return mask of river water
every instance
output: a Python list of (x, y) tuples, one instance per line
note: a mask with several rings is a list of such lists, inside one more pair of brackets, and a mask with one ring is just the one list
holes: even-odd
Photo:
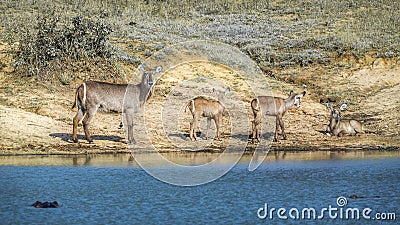
[[(400, 210), (400, 151), (393, 152), (330, 152), (270, 153), (262, 165), (254, 171), (249, 171), (248, 166), (251, 156), (244, 156), (240, 162), (224, 176), (207, 184), (191, 187), (174, 186), (155, 179), (138, 166), (130, 155), (53, 156), (0, 156), (0, 224), (37, 224), (41, 223), (68, 224), (288, 224), (298, 223), (327, 224), (352, 224), (356, 223), (373, 224), (380, 222), (384, 224), (399, 224)], [(199, 164), (212, 160), (214, 154), (200, 153), (172, 154), (168, 157), (184, 164), (195, 160)], [(42, 201), (58, 201), (63, 207), (40, 209), (29, 206), (37, 200)], [(345, 213), (347, 209), (358, 209), (360, 219)], [(348, 203), (339, 206), (338, 198)], [(383, 216), (391, 220), (376, 221)], [(277, 212), (281, 208), (281, 219)], [(315, 209), (315, 220), (313, 213), (310, 209)], [(355, 194), (359, 198), (349, 198)], [(361, 213), (366, 209), (366, 217)]]

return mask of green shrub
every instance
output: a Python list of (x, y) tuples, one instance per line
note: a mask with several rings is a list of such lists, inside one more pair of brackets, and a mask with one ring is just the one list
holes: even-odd
[(58, 61), (62, 63), (72, 62), (99, 57), (107, 60), (111, 58), (113, 50), (108, 41), (108, 36), (112, 31), (109, 25), (102, 22), (83, 18), (80, 16), (73, 17), (68, 21), (61, 21), (57, 15), (52, 14), (48, 15), (40, 15), (37, 20), (37, 25), (35, 32), (27, 33), (20, 43), (17, 53), (17, 58), (16, 69), (26, 76), (38, 76), (39, 78), (46, 79), (46, 74), (58, 71), (48, 71), (53, 61)]

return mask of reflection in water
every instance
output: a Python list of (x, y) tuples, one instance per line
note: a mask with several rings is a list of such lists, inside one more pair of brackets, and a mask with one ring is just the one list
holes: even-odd
[(134, 160), (131, 154), (91, 154), (87, 155), (76, 155), (72, 156), (64, 155), (35, 156), (0, 156), (0, 165), (28, 166), (89, 166), (106, 167), (115, 166), (119, 167), (132, 166), (136, 165)]
[[(84, 159), (83, 165), (90, 165), (91, 160), (93, 156), (92, 155), (88, 155), (85, 157), (85, 161)], [(78, 161), (78, 157), (77, 156), (73, 156), (72, 159), (73, 166), (78, 166), (80, 165)]]
[[(76, 155), (72, 156), (64, 155), (36, 156), (0, 156), (0, 165), (29, 166), (85, 166), (108, 167), (138, 167), (134, 157), (132, 154), (90, 154), (88, 155)], [(299, 152), (275, 151), (271, 151), (263, 162), (284, 161), (299, 161), (332, 160), (368, 159), (375, 158), (383, 158), (400, 157), (400, 151), (321, 151)], [(163, 153), (161, 154), (165, 159), (177, 164), (191, 166), (198, 165), (202, 165), (213, 161), (219, 157), (221, 153), (193, 152), (173, 152), (169, 153)], [(240, 161), (249, 163), (253, 157), (257, 157), (257, 155), (253, 156), (253, 154), (244, 154)], [(154, 158), (154, 153), (141, 153), (140, 156), (150, 159)], [(233, 153), (229, 154), (232, 158), (237, 157), (237, 154)], [(219, 162), (224, 164), (224, 161)]]
[[(270, 152), (265, 162), (256, 171), (248, 172), (248, 166), (253, 156), (249, 154), (244, 155), (241, 162), (220, 178), (207, 184), (193, 187), (184, 187), (171, 185), (153, 178), (142, 169), (138, 168), (131, 154), (72, 156), (0, 156), (0, 206), (0, 214), (1, 224), (39, 224), (50, 221), (57, 221), (57, 224), (105, 224), (124, 223), (143, 224), (158, 224), (167, 222), (171, 224), (285, 224), (297, 223), (336, 224), (348, 223), (376, 224), (376, 220), (366, 221), (351, 220), (347, 221), (326, 218), (322, 220), (281, 220), (277, 218), (261, 220), (257, 217), (257, 210), (267, 202), (270, 208), (294, 208), (315, 207), (318, 211), (323, 207), (338, 207), (337, 200), (339, 196), (347, 196), (348, 207), (363, 209), (367, 207), (376, 212), (397, 212), (400, 199), (400, 190), (397, 186), (400, 182), (400, 158), (399, 151), (391, 152)], [(206, 162), (217, 156), (210, 153), (174, 153), (167, 156), (175, 161), (189, 164)], [(58, 209), (38, 209), (31, 206), (34, 201), (56, 201), (63, 207)], [(222, 166), (218, 165), (204, 170), (205, 175), (210, 174)], [(176, 172), (168, 168), (161, 168), (166, 172)], [(392, 224), (398, 224), (398, 221), (384, 221)], [(151, 159), (153, 154), (143, 154)]]

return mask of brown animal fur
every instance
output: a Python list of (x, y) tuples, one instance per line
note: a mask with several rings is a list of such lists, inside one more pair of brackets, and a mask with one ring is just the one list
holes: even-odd
[(146, 72), (142, 65), (139, 65), (138, 69), (143, 72), (141, 83), (135, 85), (121, 84), (117, 84), (95, 81), (89, 81), (84, 83), (78, 87), (75, 93), (75, 99), (73, 107), (78, 106), (78, 111), (76, 115), (73, 119), (73, 127), (72, 140), (77, 143), (78, 142), (77, 131), (78, 123), (82, 120), (86, 138), (89, 143), (93, 142), (89, 132), (89, 126), (90, 122), (97, 111), (100, 110), (107, 112), (121, 112), (125, 113), (125, 119), (127, 123), (128, 131), (128, 144), (134, 144), (135, 142), (133, 135), (133, 115), (141, 109), (148, 98), (153, 84), (153, 75), (161, 71), (162, 67), (158, 67), (154, 72), (150, 73)]
[[(340, 110), (334, 109), (328, 102), (327, 106), (331, 111), (331, 116), (329, 125), (327, 127), (327, 133), (336, 136), (341, 137), (345, 135), (356, 135), (363, 134), (365, 133), (364, 129), (363, 124), (356, 120), (350, 119), (343, 119), (341, 113), (342, 110), (338, 109)], [(342, 105), (341, 109), (345, 109), (347, 107)]]
[(262, 117), (265, 115), (272, 116), (276, 116), (276, 126), (274, 138), (274, 142), (278, 140), (278, 127), (281, 127), (283, 138), (286, 139), (286, 134), (284, 128), (284, 124), (282, 118), (287, 111), (294, 105), (300, 108), (300, 100), (306, 93), (305, 91), (300, 94), (297, 94), (291, 91), (289, 97), (285, 99), (284, 98), (269, 96), (260, 96), (256, 98), (251, 101), (251, 106), (254, 116), (254, 120), (252, 126), (252, 131), (253, 141), (260, 141), (260, 137)]

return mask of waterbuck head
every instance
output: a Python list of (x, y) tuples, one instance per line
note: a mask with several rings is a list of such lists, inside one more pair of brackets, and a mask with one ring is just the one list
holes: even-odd
[(217, 90), (214, 88), (212, 90), (213, 93), (217, 96), (218, 100), (218, 101), (223, 102), (224, 102), (225, 98), (226, 95), (230, 92), (230, 88), (228, 87), (225, 91), (221, 91)]
[(154, 84), (154, 75), (162, 70), (162, 66), (158, 66), (155, 70), (151, 72), (147, 72), (145, 69), (141, 64), (140, 66), (139, 64), (138, 69), (143, 72), (141, 84), (138, 84), (140, 90), (140, 97), (138, 98), (142, 101), (145, 101), (150, 98), (153, 93), (152, 92), (152, 88)]
[(142, 80), (141, 84), (144, 85), (145, 85), (146, 88), (151, 88), (154, 84), (153, 76), (157, 73), (159, 73), (162, 69), (162, 67), (160, 66), (157, 67), (156, 70), (150, 73), (146, 71), (142, 65), (140, 65), (139, 64), (138, 69), (143, 72)]
[(293, 97), (294, 99), (294, 105), (299, 108), (300, 106), (300, 100), (306, 93), (306, 91), (304, 91), (300, 94), (297, 94), (292, 91), (290, 93), (290, 97)]
[(333, 106), (329, 103), (326, 104), (327, 108), (331, 111), (331, 117), (336, 120), (338, 120), (342, 118), (341, 111), (342, 111), (346, 110), (347, 106), (347, 104), (346, 103), (342, 104), (340, 108), (339, 109), (339, 110), (336, 109), (332, 107)]

